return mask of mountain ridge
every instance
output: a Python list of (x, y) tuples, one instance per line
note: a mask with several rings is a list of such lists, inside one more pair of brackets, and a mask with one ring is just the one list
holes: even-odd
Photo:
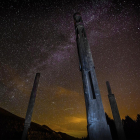
[[(0, 107), (0, 133), (0, 139), (9, 140), (17, 140), (21, 139), (22, 134), (24, 127), (24, 123), (25, 119), (18, 116)], [(56, 132), (50, 128), (46, 125), (41, 125), (34, 122), (31, 122), (30, 129), (29, 127), (28, 133), (28, 137), (27, 135), (28, 140), (81, 140), (81, 139), (70, 136), (67, 134), (60, 132)]]

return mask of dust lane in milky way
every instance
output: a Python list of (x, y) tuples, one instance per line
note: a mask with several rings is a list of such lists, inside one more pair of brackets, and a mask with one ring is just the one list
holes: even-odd
[(134, 119), (139, 112), (140, 87), (140, 65), (140, 17), (139, 13), (140, 6), (137, 1), (131, 1), (127, 2), (123, 1), (115, 2), (117, 1), (106, 1), (102, 2), (86, 1), (80, 0), (75, 2), (65, 1), (60, 2), (55, 0), (47, 4), (45, 1), (34, 2), (28, 1), (21, 3), (17, 1), (5, 2), (0, 2), (2, 12), (0, 15), (1, 22), (0, 29), (0, 55), (0, 107), (1, 107), (17, 115), (25, 118), (28, 103), (35, 75), (37, 72), (41, 73), (34, 109), (32, 117), (32, 121), (36, 122), (40, 124), (44, 124), (56, 131), (61, 131), (79, 137), (86, 136), (86, 113), (81, 74), (79, 70), (79, 63), (76, 45), (73, 14), (78, 11), (81, 13), (84, 23), (86, 32), (93, 56), (94, 63), (104, 108), (108, 115), (112, 118), (111, 110), (109, 105), (107, 89), (105, 83), (108, 79), (110, 83), (112, 91), (116, 98), (121, 117), (124, 118), (127, 114)]

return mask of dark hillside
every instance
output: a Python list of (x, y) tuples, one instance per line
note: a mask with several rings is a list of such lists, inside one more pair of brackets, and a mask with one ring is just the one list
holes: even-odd
[[(20, 140), (22, 135), (22, 133), (24, 126), (24, 121), (26, 120), (13, 114), (1, 108), (0, 109), (0, 140)], [(28, 140), (78, 140), (78, 138), (75, 138), (64, 133), (59, 132), (59, 133), (56, 132), (49, 128), (48, 126), (44, 125), (40, 125), (36, 123), (32, 122), (31, 125), (31, 126), (28, 132)]]

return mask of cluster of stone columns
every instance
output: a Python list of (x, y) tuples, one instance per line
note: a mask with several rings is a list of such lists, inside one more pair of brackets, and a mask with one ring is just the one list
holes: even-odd
[[(108, 91), (108, 96), (112, 112), (116, 128), (118, 136), (118, 139), (121, 140), (126, 140), (124, 132), (123, 127), (119, 113), (119, 112), (115, 98), (114, 94), (112, 94), (111, 88), (109, 82), (107, 81), (106, 83)], [(27, 136), (28, 130), (30, 126), (31, 120), (33, 109), (35, 102), (36, 94), (39, 81), (40, 75), (40, 73), (36, 73), (36, 74), (32, 90), (28, 106), (25, 120), (23, 133), (22, 135), (22, 139), (20, 140), (26, 140), (27, 138)], [(94, 131), (89, 133), (93, 133), (93, 137), (94, 135)], [(96, 113), (95, 111), (94, 113)], [(97, 125), (96, 127), (98, 127)], [(92, 130), (94, 130), (93, 128)]]
[[(84, 26), (82, 18), (80, 13), (76, 13), (73, 15), (75, 28), (77, 46), (78, 54), (79, 58), (80, 70), (82, 73), (83, 84), (85, 100), (87, 116), (87, 127), (89, 138), (89, 140), (112, 140), (110, 130), (107, 124), (104, 111), (102, 102), (99, 89), (95, 71), (95, 67), (94, 65), (92, 56), (88, 42)], [(108, 95), (112, 111), (116, 127), (118, 135), (119, 140), (125, 140), (125, 137), (122, 124), (119, 113), (116, 101), (114, 95), (115, 94), (112, 94), (109, 82), (106, 82), (109, 94), (110, 95)]]
[[(89, 140), (112, 140), (110, 130), (108, 125), (107, 124), (104, 111), (102, 102), (98, 85), (95, 72), (95, 69), (89, 45), (87, 39), (82, 19), (80, 13), (75, 13), (73, 17), (74, 18), (76, 35), (77, 46), (79, 58), (80, 65), (80, 69), (82, 73), (84, 91), (86, 108), (87, 114), (87, 126), (89, 138)], [(109, 82), (107, 81), (106, 83), (108, 91), (108, 96), (113, 116), (119, 140), (124, 140), (126, 139), (124, 133), (123, 127), (122, 124), (117, 105), (114, 94), (112, 94), (112, 93)], [(24, 126), (24, 128), (21, 140), (26, 140), (27, 136), (28, 130), (30, 126), (32, 114), (35, 102), (36, 94), (40, 76), (40, 73), (36, 73), (36, 74), (31, 94), (27, 110)]]

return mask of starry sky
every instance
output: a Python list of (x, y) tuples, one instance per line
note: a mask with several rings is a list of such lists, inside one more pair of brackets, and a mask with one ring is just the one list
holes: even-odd
[(85, 0), (77, 0), (73, 1), (67, 0), (40, 0), (36, 1), (30, 0), (9, 0), (8, 2), (1, 0), (0, 3), (0, 84), (0, 107), (5, 109), (21, 117), (25, 118), (26, 112), (36, 72), (41, 74), (37, 92), (35, 104), (32, 116), (32, 121), (47, 126), (56, 131), (60, 131), (76, 137), (87, 136), (87, 128), (85, 104), (81, 71), (79, 71), (79, 62), (77, 50), (73, 14), (78, 11), (82, 16), (86, 32), (92, 53), (99, 87), (105, 112), (112, 118), (111, 108), (110, 107), (108, 98), (108, 94), (105, 81), (109, 80), (112, 90), (112, 91), (116, 98), (121, 118), (125, 118), (126, 114), (135, 119), (138, 113), (140, 114), (140, 59), (140, 2), (137, 0)]

